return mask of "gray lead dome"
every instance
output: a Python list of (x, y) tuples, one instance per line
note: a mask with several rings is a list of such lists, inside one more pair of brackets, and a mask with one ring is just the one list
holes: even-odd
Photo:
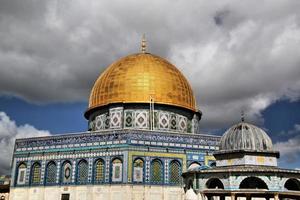
[(235, 125), (228, 129), (222, 137), (220, 143), (220, 150), (223, 151), (233, 151), (237, 150), (258, 151), (266, 152), (267, 151), (273, 151), (273, 147), (272, 142), (270, 138), (265, 131), (251, 124), (243, 122), (242, 122)]

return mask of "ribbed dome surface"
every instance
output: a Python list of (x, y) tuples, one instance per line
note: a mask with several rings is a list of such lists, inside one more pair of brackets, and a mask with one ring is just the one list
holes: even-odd
[(191, 88), (187, 80), (177, 68), (166, 60), (160, 57), (147, 53), (140, 53), (127, 56), (116, 61), (107, 68), (96, 81), (92, 89), (89, 101), (89, 110), (94, 108), (99, 107), (113, 103), (149, 103), (151, 97), (155, 103), (178, 106), (195, 111), (196, 107), (195, 98)]
[(223, 151), (243, 150), (258, 151), (264, 151), (262, 152), (269, 151), (273, 151), (273, 148), (272, 141), (265, 131), (251, 124), (243, 122), (242, 122), (235, 125), (228, 129), (222, 137), (220, 143), (220, 150)]

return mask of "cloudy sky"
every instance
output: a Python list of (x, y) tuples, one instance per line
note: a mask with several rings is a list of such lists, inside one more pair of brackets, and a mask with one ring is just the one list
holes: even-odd
[(12, 149), (15, 138), (83, 131), (87, 129), (87, 124), (83, 116), (90, 90), (95, 80), (106, 66), (122, 56), (138, 52), (142, 34), (145, 33), (148, 41), (148, 51), (166, 58), (183, 72), (191, 84), (203, 115), (201, 126), (203, 132), (220, 134), (234, 123), (239, 122), (241, 109), (245, 111), (247, 120), (265, 129), (273, 140), (277, 149), (281, 151), (282, 157), (279, 163), (281, 167), (300, 168), (300, 4), (299, 0), (213, 0), (209, 1), (193, 0), (154, 0), (150, 1), (140, 0), (102, 0), (0, 0), (0, 150), (4, 156), (0, 156), (0, 173), (8, 173)]

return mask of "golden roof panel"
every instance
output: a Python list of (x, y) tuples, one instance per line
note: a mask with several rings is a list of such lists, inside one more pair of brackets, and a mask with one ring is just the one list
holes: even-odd
[(109, 66), (100, 76), (96, 81), (91, 91), (88, 110), (98, 107), (104, 106), (113, 103), (150, 103), (151, 96), (155, 103), (178, 106), (181, 107), (196, 111), (196, 105), (194, 96), (191, 88), (187, 80), (177, 68), (166, 60), (160, 57), (147, 53), (141, 53), (137, 54), (133, 54), (120, 59)]

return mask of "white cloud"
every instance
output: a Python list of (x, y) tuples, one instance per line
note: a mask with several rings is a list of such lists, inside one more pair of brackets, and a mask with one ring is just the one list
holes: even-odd
[(10, 172), (10, 166), (12, 158), (12, 155), (14, 147), (15, 139), (18, 138), (36, 137), (41, 136), (46, 136), (50, 135), (49, 131), (42, 130), (38, 130), (34, 127), (28, 124), (23, 125), (19, 126), (16, 125), (15, 121), (11, 120), (7, 114), (3, 112), (0, 112), (0, 147), (1, 151), (0, 164), (0, 174), (6, 174)]
[(300, 157), (300, 124), (295, 124), (293, 129), (286, 132), (287, 133), (282, 133), (287, 137), (290, 135), (297, 135), (293, 137), (292, 137), (286, 141), (278, 142), (275, 144), (274, 145), (274, 149), (280, 151), (281, 159), (280, 157), (281, 162), (284, 162), (293, 163), (297, 161), (299, 161)]
[(218, 128), (226, 126), (238, 120), (240, 111), (244, 109), (249, 121), (262, 122), (261, 111), (277, 100), (284, 98), (295, 101), (300, 97), (300, 58), (299, 54), (300, 38), (300, 1), (267, 0), (263, 3), (254, 0), (242, 1), (235, 0), (213, 1), (203, 1), (199, 0), (185, 1), (181, 0), (151, 1), (130, 0), (124, 5), (123, 1), (73, 0), (48, 0), (42, 1), (26, 0), (17, 3), (10, 0), (2, 0), (0, 6), (0, 67), (0, 94), (14, 95), (37, 103), (79, 101), (87, 101), (89, 92), (95, 80), (104, 68), (118, 58), (139, 51), (139, 43), (142, 33), (147, 33), (150, 52), (167, 58), (181, 69), (190, 81), (198, 100), (198, 104), (203, 113), (202, 128)]

